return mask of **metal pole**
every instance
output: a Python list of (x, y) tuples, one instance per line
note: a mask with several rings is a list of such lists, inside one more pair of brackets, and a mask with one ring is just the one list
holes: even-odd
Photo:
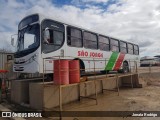
[[(44, 86), (45, 88), (44, 81), (45, 77), (44, 76), (44, 62), (45, 58), (43, 58), (43, 90), (42, 94), (44, 97)], [(42, 98), (42, 103), (44, 106), (44, 100)], [(43, 107), (43, 109), (44, 109), (44, 108)]]
[(131, 86), (133, 89), (133, 84), (132, 73), (131, 76)]
[(81, 99), (80, 95), (81, 97), (80, 91), (81, 93), (80, 84), (79, 82), (78, 86), (79, 90), (78, 88), (79, 92), (78, 95), (79, 93), (79, 100), (78, 98), (79, 102)]
[(149, 66), (149, 74), (151, 80), (151, 63)]
[(131, 67), (131, 61), (129, 59), (129, 61), (130, 73), (132, 72), (132, 67), (131, 69), (132, 65)]
[(4, 57), (3, 59), (4, 55), (3, 56), (4, 52), (4, 49), (2, 52), (2, 71), (4, 69), (3, 66), (4, 62), (3, 64)]
[(98, 103), (97, 98), (97, 94), (96, 81), (96, 76), (95, 65), (95, 61), (93, 57), (94, 65), (94, 77), (95, 75), (94, 79), (95, 91), (96, 102), (96, 106)]
[(59, 85), (59, 99), (60, 109), (60, 113), (62, 110), (62, 92), (61, 85)]
[(119, 81), (118, 72), (116, 75), (116, 82), (118, 95), (119, 97)]
[(149, 64), (149, 72), (151, 75), (151, 64)]
[(136, 73), (138, 73), (138, 70), (137, 61), (135, 61), (136, 67)]
[(60, 116), (60, 120), (62, 120), (62, 89), (60, 84), (59, 87), (59, 106)]
[(44, 59), (46, 58), (43, 58), (43, 87), (44, 85), (44, 78), (45, 80), (44, 75)]

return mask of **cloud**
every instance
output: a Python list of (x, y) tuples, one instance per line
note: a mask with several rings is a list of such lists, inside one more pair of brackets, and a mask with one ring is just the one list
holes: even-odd
[(81, 3), (91, 3), (89, 2), (98, 3), (106, 3), (110, 0), (73, 0), (70, 2), (78, 4)]
[(3, 49), (9, 51), (13, 51), (14, 49), (14, 47), (12, 47), (9, 40), (11, 39), (11, 35), (13, 35), (9, 32), (1, 32), (0, 35), (0, 49)]
[[(160, 42), (159, 44), (160, 34), (159, 35), (160, 27), (160, 1), (158, 0), (117, 0), (111, 0), (112, 2), (111, 4), (110, 0), (72, 0), (71, 4), (65, 4), (61, 6), (57, 6), (50, 0), (39, 0), (38, 2), (35, 0), (25, 0), (21, 1), (13, 0), (0, 0), (0, 15), (1, 13), (0, 22), (0, 41), (1, 43), (0, 48), (4, 48), (8, 49), (10, 46), (10, 36), (17, 32), (17, 26), (20, 20), (27, 15), (34, 13), (41, 13), (48, 16), (64, 21), (68, 23), (74, 24), (81, 27), (93, 30), (106, 35), (118, 38), (124, 40), (136, 43), (140, 45), (141, 55), (150, 54), (154, 55), (159, 54), (159, 50)], [(73, 4), (74, 3), (83, 3), (84, 7)], [(107, 6), (101, 5), (95, 5), (101, 3)], [(95, 4), (89, 4), (91, 3), (97, 3)]]

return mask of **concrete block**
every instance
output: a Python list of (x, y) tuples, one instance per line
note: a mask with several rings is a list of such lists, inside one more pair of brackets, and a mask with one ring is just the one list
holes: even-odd
[(139, 83), (139, 75), (137, 74), (135, 74), (131, 76), (125, 76), (121, 78), (122, 82), (122, 87), (128, 85), (132, 86), (131, 85), (131, 80), (132, 78), (133, 87), (136, 88), (142, 88), (142, 84)]
[[(30, 107), (34, 109), (41, 110), (50, 110), (54, 108), (55, 107), (59, 106), (59, 86), (55, 85), (52, 84), (54, 83), (46, 83), (40, 82), (42, 83), (30, 83), (29, 86), (29, 99)], [(85, 83), (85, 82), (80, 84), (80, 93), (79, 90), (79, 86), (77, 85), (70, 86), (64, 87), (62, 89), (62, 104), (66, 104), (71, 102), (73, 101), (77, 101), (79, 98), (79, 92), (81, 96), (89, 96), (95, 94), (95, 87), (94, 80), (93, 82), (89, 82)], [(112, 89), (116, 87), (116, 83), (115, 78), (109, 78), (111, 79), (104, 80), (104, 87), (107, 89)], [(98, 93), (102, 91), (102, 85), (100, 80), (98, 81), (96, 81), (96, 85), (97, 91)]]
[[(45, 84), (44, 86), (42, 82), (40, 83), (30, 83), (29, 87), (29, 91), (30, 97), (29, 95), (30, 101), (30, 107), (34, 109), (40, 110), (44, 110), (51, 109), (55, 107), (59, 106), (59, 86), (53, 85), (53, 83), (43, 83)], [(78, 100), (79, 97), (78, 86), (72, 86), (70, 87), (66, 87), (62, 88), (62, 103), (64, 104), (74, 101)]]
[(14, 80), (12, 81), (11, 82), (11, 101), (18, 104), (25, 103), (29, 104), (29, 83), (34, 82), (38, 82), (43, 80)]

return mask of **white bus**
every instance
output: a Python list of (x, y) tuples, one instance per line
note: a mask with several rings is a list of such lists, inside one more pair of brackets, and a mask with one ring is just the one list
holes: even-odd
[(152, 66), (159, 66), (159, 58), (155, 57), (146, 57), (148, 56), (141, 58), (140, 61), (140, 65), (141, 67)]
[[(80, 68), (83, 69), (82, 73), (91, 69), (89, 68), (93, 68), (93, 59), (97, 60), (96, 61), (95, 68), (102, 68), (102, 72), (108, 71), (117, 70), (123, 70), (123, 72), (129, 72), (129, 60), (139, 62), (139, 49), (138, 45), (117, 39), (89, 30), (73, 25), (43, 16), (39, 14), (34, 14), (26, 17), (22, 19), (18, 26), (18, 31), (17, 50), (14, 56), (15, 59), (13, 68), (14, 72), (31, 73), (43, 73), (43, 58), (46, 58), (55, 56), (59, 56), (63, 59), (71, 59), (64, 56), (72, 56), (72, 59), (77, 59), (80, 61)], [(47, 66), (51, 73), (54, 65), (52, 61), (48, 61)]]

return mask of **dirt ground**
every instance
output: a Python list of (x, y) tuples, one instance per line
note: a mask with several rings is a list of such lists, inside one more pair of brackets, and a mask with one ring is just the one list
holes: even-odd
[[(160, 111), (160, 72), (159, 74), (160, 69), (158, 70), (156, 69), (153, 71), (157, 73), (153, 73), (149, 74), (148, 69), (149, 68), (143, 68), (146, 69), (146, 73), (142, 74), (142, 72), (139, 76), (140, 83), (143, 85), (143, 88), (120, 88), (120, 93), (119, 97), (117, 92), (109, 91), (104, 91), (103, 95), (102, 93), (98, 94), (98, 102), (97, 106), (95, 100), (86, 99), (82, 99), (80, 102), (76, 102), (68, 104), (63, 106), (63, 110), (68, 111)], [(63, 117), (62, 120), (160, 120), (160, 117), (124, 117), (126, 118), (120, 117), (71, 117)], [(26, 120), (58, 120), (58, 118), (38, 118), (32, 119), (34, 118), (29, 118)], [(0, 120), (4, 120), (1, 117)]]
[[(85, 100), (78, 104), (68, 106), (67, 105), (65, 109), (80, 111), (88, 111), (92, 110), (97, 111), (160, 111), (160, 91), (159, 93), (160, 87), (160, 78), (154, 79), (148, 79), (140, 78), (140, 82), (143, 83), (143, 88), (133, 88), (135, 89), (130, 88), (124, 89), (120, 89), (120, 95), (118, 96), (116, 92), (109, 92), (107, 91), (103, 94), (99, 94), (98, 97), (98, 105), (96, 105), (94, 100)], [(89, 118), (85, 118), (79, 117), (78, 120), (88, 120), (86, 119), (93, 120), (98, 120), (96, 119), (105, 120), (160, 120), (160, 118), (142, 117), (130, 117), (126, 118), (116, 117), (108, 118), (110, 117), (101, 117)], [(67, 120), (72, 119), (70, 118), (64, 118)]]
[[(140, 74), (139, 77), (140, 83), (143, 84), (143, 88), (120, 88), (120, 93), (119, 97), (117, 92), (106, 91), (102, 94), (98, 94), (98, 105), (95, 104), (97, 103), (93, 100), (84, 99), (80, 102), (76, 103), (74, 103), (64, 106), (64, 110), (75, 111), (160, 111), (160, 75), (157, 71), (157, 73), (153, 73), (149, 74), (150, 73)], [(83, 117), (69, 118), (65, 117), (64, 120), (99, 120), (97, 119), (102, 120), (160, 120), (160, 117), (129, 117), (125, 118), (121, 117)]]

